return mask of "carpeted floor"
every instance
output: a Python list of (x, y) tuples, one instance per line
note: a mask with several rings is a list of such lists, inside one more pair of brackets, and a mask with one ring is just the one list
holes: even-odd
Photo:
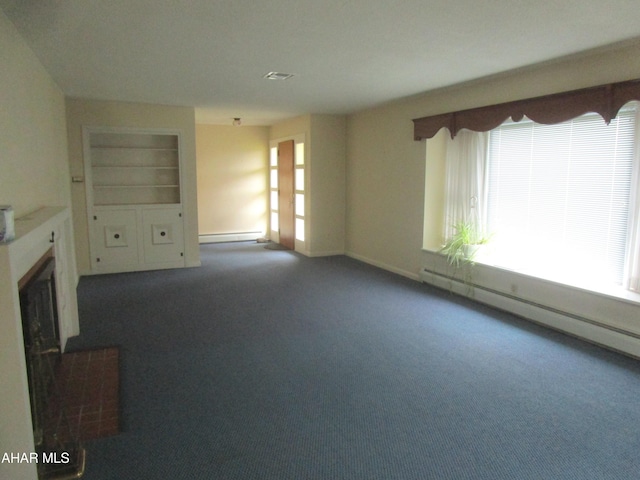
[(264, 248), (270, 250), (291, 250), (286, 247), (278, 243), (273, 242), (269, 242), (265, 244), (264, 243)]
[(87, 442), (86, 480), (127, 479), (279, 479), (493, 479), (637, 479), (640, 468), (640, 367), (639, 362), (344, 257), (306, 258), (290, 251), (271, 251), (251, 242), (202, 246), (202, 268), (84, 277), (78, 285), (82, 335), (70, 341), (72, 349), (114, 345), (120, 346), (122, 431), (119, 435)]

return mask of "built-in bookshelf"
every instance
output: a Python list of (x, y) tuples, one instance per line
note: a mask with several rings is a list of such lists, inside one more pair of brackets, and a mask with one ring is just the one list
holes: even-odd
[(178, 136), (169, 134), (90, 133), (91, 173), (94, 205), (169, 204), (180, 204), (180, 166)]
[(180, 141), (180, 134), (175, 131), (93, 127), (84, 127), (85, 176), (88, 220), (90, 228), (90, 244), (92, 272), (101, 273), (162, 268), (172, 268), (184, 266), (184, 231), (182, 211)]

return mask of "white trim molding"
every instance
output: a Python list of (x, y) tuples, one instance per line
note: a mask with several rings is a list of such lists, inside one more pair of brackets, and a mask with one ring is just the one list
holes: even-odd
[(203, 234), (199, 235), (199, 242), (200, 244), (245, 241), (257, 240), (259, 238), (265, 236), (264, 232), (240, 232), (238, 233), (208, 234)]
[(347, 256), (371, 265), (391, 272), (413, 280), (418, 280), (420, 279), (419, 275), (413, 272), (410, 272), (376, 260), (371, 259), (365, 256), (360, 255), (353, 252), (348, 251), (344, 254)]

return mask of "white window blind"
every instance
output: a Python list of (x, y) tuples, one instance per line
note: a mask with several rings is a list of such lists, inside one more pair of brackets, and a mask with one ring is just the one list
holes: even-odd
[(588, 114), (557, 125), (542, 125), (526, 120), (502, 125), (490, 133), (488, 161), (487, 216), (488, 230), (496, 234), (496, 257), (503, 266), (520, 269), (561, 281), (568, 278), (622, 284), (625, 261), (633, 171), (636, 111), (638, 105), (630, 104), (607, 126), (598, 114)]

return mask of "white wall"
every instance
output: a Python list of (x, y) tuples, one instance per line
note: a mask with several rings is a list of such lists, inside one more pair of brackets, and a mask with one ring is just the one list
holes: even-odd
[(416, 279), (421, 262), (425, 181), (425, 144), (413, 141), (413, 124), (411, 119), (423, 116), (421, 107), (399, 103), (383, 108), (369, 110), (349, 117), (347, 122), (346, 253), (356, 258)]
[[(5, 15), (0, 12), (0, 118), (0, 203), (13, 205), (16, 215), (20, 217), (44, 206), (70, 207), (70, 180), (68, 167), (64, 96)], [(34, 452), (21, 331), (14, 323), (19, 322), (19, 311), (4, 309), (16, 295), (17, 285), (7, 286), (5, 281), (0, 292), (0, 341), (0, 455), (6, 452)], [(38, 478), (35, 464), (4, 464), (0, 465), (0, 478), (17, 480)], [(9, 262), (0, 263), (0, 274), (4, 279), (9, 278)]]
[(309, 183), (306, 189), (310, 225), (309, 229), (308, 250), (312, 256), (343, 254), (345, 249), (346, 150), (346, 117), (334, 115), (312, 115), (309, 146), (308, 176)]
[(67, 150), (64, 96), (42, 65), (22, 39), (6, 16), (0, 11), (0, 87), (0, 146), (2, 150), (0, 157), (0, 204), (12, 204), (17, 217), (47, 205), (70, 206), (70, 183)]

